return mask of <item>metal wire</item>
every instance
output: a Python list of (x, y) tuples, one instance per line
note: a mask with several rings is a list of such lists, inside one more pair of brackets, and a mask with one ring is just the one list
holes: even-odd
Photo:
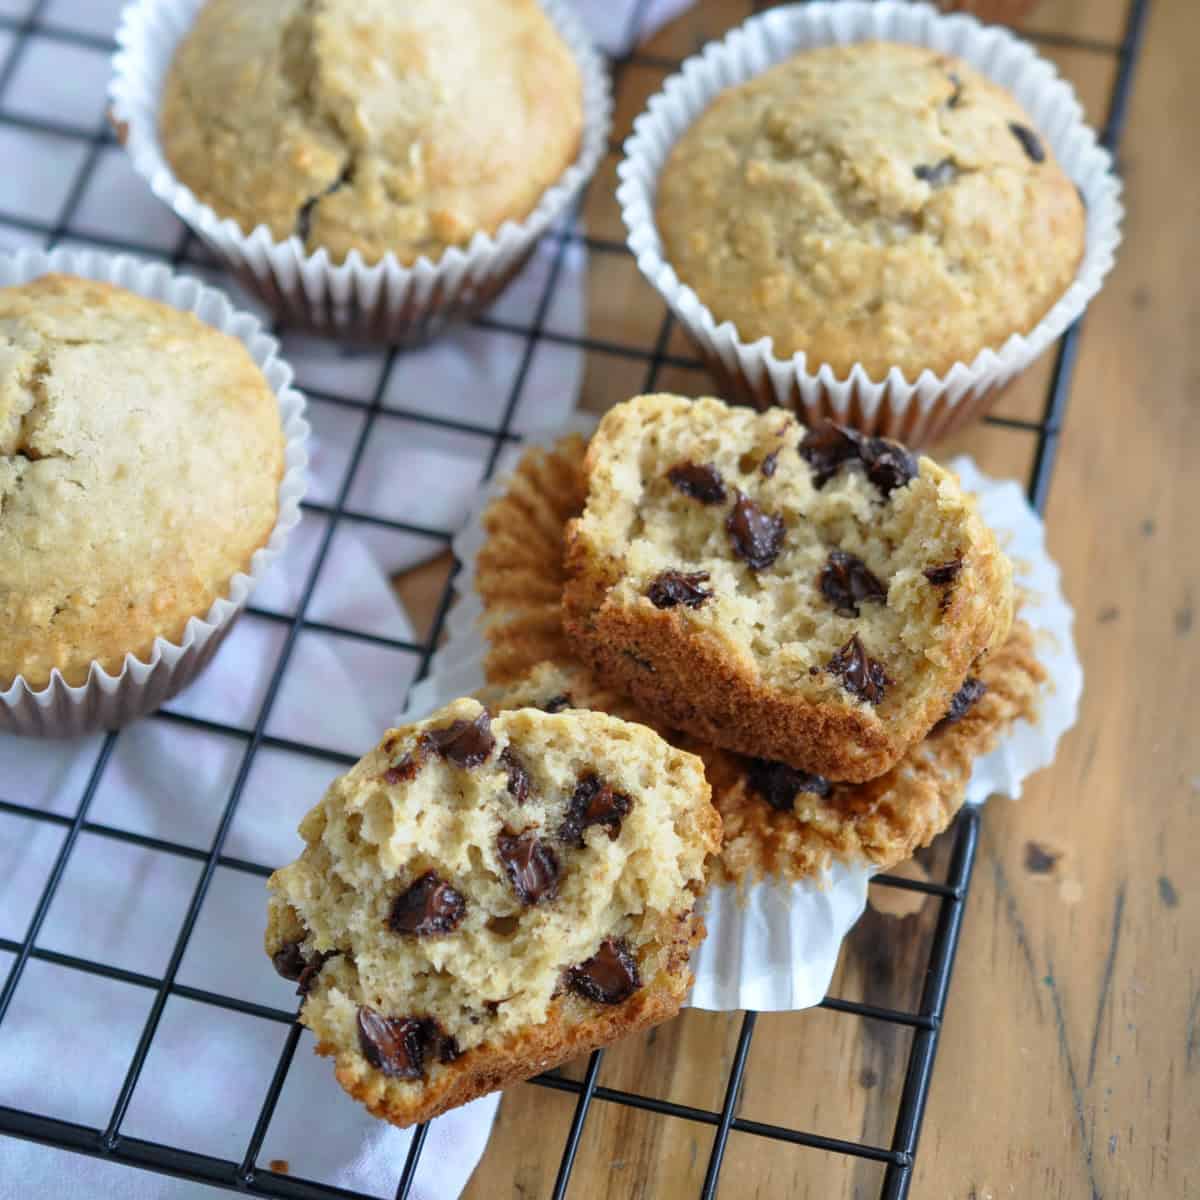
[[(599, 254), (628, 254), (624, 245), (568, 227), (547, 235), (556, 244), (544, 288), (527, 325), (483, 315), (475, 325), (524, 340), (520, 361), (497, 428), (382, 404), (398, 354), (390, 351), (370, 404), (308, 388), (317, 402), (357, 409), (365, 415), (334, 504), (309, 501), (303, 507), (326, 521), (297, 609), (290, 615), (252, 606), (250, 617), (287, 626), (287, 636), (251, 729), (164, 709), (150, 719), (215, 733), (244, 742), (240, 765), (214, 836), (205, 849), (92, 821), (87, 815), (121, 735), (107, 734), (71, 815), (52, 813), (0, 797), (0, 813), (61, 827), (65, 836), (22, 938), (0, 938), (0, 949), (14, 956), (0, 992), (1, 1024), (31, 959), (155, 992), (153, 1003), (106, 1127), (91, 1127), (0, 1105), (0, 1133), (252, 1195), (320, 1200), (361, 1195), (262, 1168), (257, 1160), (301, 1037), (294, 1013), (181, 984), (176, 975), (217, 866), (264, 877), (271, 868), (222, 852), (256, 754), (265, 747), (348, 766), (353, 756), (266, 733), (266, 725), (301, 632), (354, 639), (418, 657), (417, 680), (426, 673), (452, 601), (454, 570), (446, 581), (428, 637), (417, 643), (315, 620), (306, 615), (337, 528), (343, 522), (361, 522), (447, 544), (454, 533), (354, 510), (347, 503), (372, 430), (377, 422), (397, 419), (490, 438), (484, 477), (492, 474), (505, 447), (520, 440), (511, 427), (539, 341), (569, 345), (589, 353), (645, 363), (645, 390), (652, 390), (663, 367), (699, 368), (699, 359), (667, 352), (673, 321), (667, 312), (650, 348), (589, 336), (569, 336), (544, 327), (568, 247), (577, 245)], [(555, 1200), (566, 1196), (591, 1109), (597, 1101), (714, 1127), (715, 1134), (701, 1195), (706, 1200), (717, 1194), (726, 1146), (732, 1132), (884, 1164), (883, 1200), (901, 1200), (908, 1195), (979, 835), (979, 815), (970, 809), (953, 826), (950, 869), (942, 882), (878, 875), (872, 885), (932, 895), (940, 905), (922, 996), (916, 1013), (828, 996), (820, 1006), (843, 1016), (884, 1022), (914, 1032), (890, 1146), (850, 1141), (736, 1116), (757, 1014), (746, 1012), (719, 1113), (600, 1085), (603, 1051), (593, 1053), (582, 1081), (544, 1074), (532, 1084), (576, 1095), (576, 1107), (552, 1192)], [(120, 1127), (155, 1036), (166, 1001), (171, 995), (291, 1026), (242, 1157), (236, 1162), (124, 1135)], [(204, 864), (165, 970), (160, 978), (37, 946), (38, 935), (81, 833), (107, 838)], [(989, 416), (991, 426), (1036, 438), (1027, 495), (1040, 511), (1046, 504), (1078, 353), (1081, 323), (1075, 323), (1060, 344), (1040, 421)], [(104, 147), (113, 141), (106, 121), (89, 130), (47, 117), (10, 113), (0, 106), (0, 124), (82, 143), (85, 152), (59, 213), (51, 220), (0, 211), (0, 222), (56, 243), (69, 234)], [(1053, 34), (1033, 35), (1035, 41), (1118, 58), (1118, 68), (1102, 135), (1107, 147), (1119, 147), (1150, 0), (1131, 0), (1121, 43)], [(46, 0), (36, 0), (25, 19), (0, 16), (0, 32), (12, 35), (12, 45), (0, 65), (0, 99), (35, 36), (105, 53), (114, 49), (110, 39), (45, 21)], [(428, 1126), (415, 1130), (395, 1195), (405, 1200), (418, 1176)], [(178, 264), (212, 265), (208, 251), (185, 229), (169, 258)], [(677, 61), (635, 50), (613, 63), (615, 76), (631, 66), (671, 72)], [(128, 239), (87, 232), (88, 240), (118, 252), (158, 257), (156, 248)], [(625, 44), (636, 46), (648, 0), (638, 0)]]

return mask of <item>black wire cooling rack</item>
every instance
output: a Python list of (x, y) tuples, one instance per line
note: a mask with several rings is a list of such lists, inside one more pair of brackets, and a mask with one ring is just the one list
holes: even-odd
[[(514, 422), (539, 347), (563, 343), (614, 360), (644, 364), (644, 389), (652, 391), (663, 367), (696, 368), (699, 362), (667, 350), (674, 326), (668, 313), (648, 347), (557, 332), (547, 320), (568, 247), (581, 243), (597, 255), (629, 255), (621, 241), (586, 235), (571, 221), (549, 235), (551, 249), (539, 296), (524, 322), (487, 315), (474, 324), (495, 336), (519, 339), (519, 364), (495, 425), (397, 408), (387, 402), (389, 378), (403, 356), (389, 352), (367, 403), (302, 384), (313, 405), (355, 410), (361, 421), (333, 501), (305, 503), (323, 527), (299, 600), (289, 613), (251, 606), (245, 618), (282, 627), (278, 660), (252, 721), (245, 726), (167, 710), (150, 719), (236, 738), (241, 759), (207, 850), (93, 820), (90, 811), (122, 734), (105, 735), (78, 799), (58, 813), (4, 798), (5, 780), (0, 775), (0, 814), (58, 826), (63, 838), (22, 938), (0, 938), (0, 951), (13, 957), (0, 993), (1, 1024), (31, 960), (128, 984), (153, 994), (149, 1010), (107, 1123), (85, 1125), (0, 1105), (0, 1133), (168, 1175), (260, 1196), (309, 1198), (359, 1195), (274, 1172), (258, 1160), (302, 1032), (294, 1013), (182, 984), (178, 972), (218, 867), (265, 877), (270, 868), (226, 853), (226, 842), (257, 755), (268, 748), (349, 766), (355, 757), (267, 732), (273, 710), (300, 638), (315, 634), (362, 643), (408, 656), (416, 679), (426, 673), (452, 598), (453, 571), (446, 579), (431, 627), (422, 641), (404, 641), (312, 619), (307, 614), (339, 524), (366, 525), (448, 545), (454, 531), (419, 525), (352, 504), (356, 474), (377, 427), (394, 420), (474, 437), (483, 479), (492, 473), (505, 447), (521, 439)], [(593, 1052), (581, 1080), (550, 1073), (532, 1082), (577, 1097), (551, 1196), (565, 1196), (589, 1112), (596, 1100), (716, 1129), (700, 1196), (714, 1197), (731, 1131), (876, 1163), (883, 1168), (882, 1198), (894, 1200), (907, 1196), (978, 842), (980, 815), (967, 809), (949, 833), (948, 870), (940, 881), (877, 876), (873, 886), (907, 889), (936, 897), (940, 904), (918, 1007), (910, 1011), (827, 997), (822, 1008), (913, 1030), (890, 1145), (850, 1141), (736, 1116), (757, 1017), (745, 1012), (719, 1110), (697, 1108), (597, 1084), (604, 1051)], [(6, 229), (46, 247), (81, 240), (113, 251), (166, 259), (179, 268), (211, 271), (215, 263), (186, 230), (172, 229), (173, 246), (80, 221), (96, 176), (118, 151), (100, 103), (91, 124), (75, 124), (51, 104), (9, 103), (14, 79), (50, 44), (96, 59), (112, 53), (113, 2), (98, 3), (109, 17), (97, 23), (90, 0), (3, 0), (0, 4), (0, 145), (5, 171), (20, 171), (22, 146), (72, 164), (53, 215), (5, 210), (0, 185), (0, 240)], [(242, 1159), (220, 1158), (128, 1134), (121, 1128), (170, 997), (181, 997), (290, 1027), (256, 1121), (246, 1129)], [(81, 835), (114, 840), (202, 864), (164, 972), (150, 975), (40, 946), (38, 937), (73, 855), (82, 854)], [(1079, 344), (1078, 323), (1059, 344), (1040, 421), (990, 416), (988, 422), (1025, 432), (1035, 443), (1027, 495), (1040, 512), (1046, 503)], [(1120, 43), (1045, 34), (1033, 40), (1112, 57), (1116, 67), (1102, 138), (1107, 147), (1118, 148), (1150, 0), (1131, 0)], [(428, 1129), (421, 1126), (412, 1140), (395, 1195), (410, 1195)], [(634, 50), (612, 60), (615, 79), (632, 66), (671, 71), (677, 62)], [(634, 0), (626, 45), (637, 47), (648, 0)], [(492, 1194), (509, 1192), (512, 1180), (493, 1180)]]

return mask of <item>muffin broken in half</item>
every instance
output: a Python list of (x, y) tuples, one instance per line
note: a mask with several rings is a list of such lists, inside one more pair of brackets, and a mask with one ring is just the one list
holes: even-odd
[(600, 713), (515, 710), (494, 717), (475, 700), (458, 700), (420, 723), (388, 732), (382, 743), (335, 783), (299, 827), (307, 846), (297, 861), (272, 875), (266, 948), (280, 974), (296, 979), (304, 999), (299, 1019), (318, 1035), (318, 1052), (336, 1057), (338, 1082), (377, 1115), (405, 1127), (676, 1014), (690, 984), (687, 957), (704, 932), (693, 906), (703, 886), (705, 859), (720, 848), (720, 824), (699, 759), (671, 747), (648, 729)]

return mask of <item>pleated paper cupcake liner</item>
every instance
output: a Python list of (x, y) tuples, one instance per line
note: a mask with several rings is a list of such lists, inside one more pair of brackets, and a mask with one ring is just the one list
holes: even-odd
[(116, 36), (118, 45), (110, 91), (112, 114), (136, 170), (160, 198), (213, 249), (235, 275), (283, 320), (316, 333), (363, 343), (422, 344), (438, 334), (446, 325), (474, 315), (490, 304), (519, 272), (541, 236), (567, 212), (607, 150), (613, 106), (607, 68), (564, 0), (540, 0), (550, 19), (574, 55), (583, 79), (584, 123), (579, 154), (523, 221), (505, 221), (493, 236), (479, 231), (464, 248), (451, 247), (434, 261), (423, 256), (410, 266), (402, 265), (392, 253), (370, 265), (354, 250), (339, 264), (323, 248), (309, 255), (298, 236), (277, 242), (263, 224), (248, 232), (231, 219), (222, 218), (175, 177), (159, 142), (159, 109), (165, 80), (178, 43), (190, 28), (205, 0), (134, 0), (124, 11)]
[(24, 735), (66, 737), (122, 726), (157, 709), (196, 677), (214, 655), (254, 587), (283, 551), (289, 533), (300, 520), (300, 504), (305, 491), (309, 427), (304, 418), (305, 401), (291, 385), (292, 369), (278, 357), (278, 342), (263, 332), (257, 318), (235, 309), (223, 294), (192, 279), (172, 274), (164, 265), (141, 263), (127, 257), (59, 250), (49, 254), (27, 251), (0, 258), (0, 287), (22, 284), (53, 271), (105, 281), (187, 312), (243, 342), (277, 398), (285, 441), (284, 474), (280, 484), (277, 520), (267, 541), (252, 557), (247, 570), (231, 577), (226, 595), (215, 600), (206, 614), (190, 618), (178, 643), (157, 637), (146, 660), (127, 653), (120, 671), (113, 675), (94, 661), (86, 683), (70, 686), (56, 669), (45, 687), (33, 688), (20, 675), (0, 696), (0, 730)]
[[(826, 416), (864, 431), (922, 445), (942, 438), (988, 411), (1004, 387), (1046, 350), (1083, 312), (1113, 265), (1123, 212), (1111, 158), (1087, 125), (1072, 87), (1028, 45), (1003, 28), (984, 26), (967, 14), (942, 15), (927, 4), (846, 1), (789, 5), (750, 19), (685, 62), (636, 120), (619, 167), (618, 197), (631, 248), (645, 277), (657, 288), (720, 383), (726, 398), (761, 408), (779, 405), (796, 410), (808, 424)], [(1083, 197), (1086, 210), (1086, 246), (1073, 283), (1028, 334), (1019, 334), (940, 375), (926, 369), (912, 382), (895, 366), (882, 378), (873, 378), (859, 362), (840, 380), (828, 364), (809, 363), (805, 352), (779, 359), (768, 336), (746, 342), (730, 320), (719, 323), (690, 286), (683, 284), (668, 260), (655, 220), (656, 180), (676, 141), (720, 93), (807, 49), (875, 39), (917, 44), (960, 57), (1016, 96)]]
[[(822, 876), (795, 883), (769, 878), (742, 888), (718, 886), (708, 890), (704, 913), (709, 934), (691, 959), (696, 980), (688, 1004), (701, 1009), (777, 1011), (802, 1009), (817, 1004), (827, 992), (843, 939), (862, 913), (873, 868), (868, 863), (835, 861)], [(1026, 597), (1020, 615), (1036, 632), (1040, 659), (1048, 674), (1037, 724), (1016, 721), (993, 751), (976, 759), (967, 790), (966, 801), (977, 805), (995, 793), (1017, 798), (1028, 775), (1052, 763), (1059, 739), (1076, 722), (1082, 687), (1082, 669), (1072, 640), (1073, 611), (1061, 592), (1059, 569), (1047, 555), (1043, 527), (1015, 483), (992, 481), (969, 458), (950, 463), (967, 489), (977, 494), (983, 515), (1013, 560), (1017, 582)], [(455, 585), (460, 597), (446, 619), (446, 641), (432, 659), (429, 677), (414, 687), (401, 722), (419, 719), (447, 702), (483, 688), (488, 645), (479, 625), (484, 612), (475, 588), (475, 561), (487, 537), (482, 517), (489, 504), (507, 490), (509, 479), (502, 475), (487, 486), (452, 546), (461, 569)], [(550, 448), (567, 433), (591, 434), (596, 419), (579, 413), (566, 427), (527, 438), (524, 445)]]

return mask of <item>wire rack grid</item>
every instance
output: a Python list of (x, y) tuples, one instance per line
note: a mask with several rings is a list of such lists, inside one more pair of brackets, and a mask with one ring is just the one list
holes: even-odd
[[(341, 525), (420, 540), (444, 552), (454, 531), (407, 520), (399, 513), (357, 499), (356, 476), (381, 427), (396, 423), (408, 437), (457, 438), (483, 481), (494, 472), (505, 450), (521, 440), (518, 415), (541, 348), (561, 344), (641, 367), (645, 390), (652, 390), (665, 368), (699, 368), (690, 356), (669, 351), (674, 325), (666, 313), (650, 346), (560, 332), (549, 319), (566, 253), (575, 245), (604, 257), (629, 255), (622, 241), (584, 233), (579, 202), (574, 216), (551, 233), (541, 256), (540, 289), (522, 320), (496, 308), (473, 323), (484, 335), (519, 340), (518, 367), (494, 407), (494, 424), (460, 413), (417, 412), (393, 401), (391, 383), (402, 357), (392, 350), (371, 364), (374, 383), (355, 397), (300, 379), (317, 416), (343, 424), (341, 479), (333, 494), (305, 502), (315, 532), (307, 573), (289, 610), (253, 605), (243, 619), (274, 629), (275, 662), (242, 723), (172, 705), (148, 723), (218, 736), (235, 748), (236, 767), (207, 844), (176, 840), (106, 822), (93, 807), (127, 734), (109, 733), (83, 747), (82, 785), (47, 806), (9, 798), (10, 781), (0, 776), (0, 819), (56, 830), (59, 837), (38, 901), (16, 936), (0, 936), (0, 961), (10, 960), (0, 991), (0, 1056), (4, 1022), (32, 962), (141, 989), (152, 999), (105, 1121), (87, 1124), (0, 1103), (0, 1133), (138, 1168), (260, 1196), (309, 1198), (359, 1195), (271, 1170), (259, 1157), (302, 1033), (292, 1011), (196, 986), (181, 978), (180, 968), (218, 871), (265, 878), (270, 867), (232, 852), (230, 837), (257, 760), (269, 752), (311, 759), (335, 770), (354, 762), (355, 754), (295, 739), (273, 717), (303, 641), (315, 637), (395, 654), (413, 682), (426, 672), (453, 596), (453, 569), (447, 562), (433, 618), (422, 638), (406, 639), (316, 619), (311, 608)], [(12, 202), (0, 177), (0, 239), (49, 246), (79, 243), (168, 261), (183, 269), (222, 280), (208, 251), (152, 201), (114, 215), (92, 201), (124, 162), (105, 118), (103, 92), (118, 4), (77, 5), (67, 0), (0, 0), (0, 160), (37, 174), (37, 205)], [(554, 1071), (531, 1082), (576, 1097), (551, 1195), (566, 1195), (586, 1123), (596, 1101), (714, 1129), (701, 1196), (715, 1197), (732, 1132), (881, 1164), (884, 1200), (907, 1196), (979, 837), (980, 817), (971, 809), (949, 831), (948, 867), (939, 881), (879, 875), (873, 886), (928, 893), (940, 904), (918, 1004), (909, 1010), (827, 996), (823, 1009), (908, 1028), (912, 1036), (890, 1144), (868, 1144), (737, 1116), (758, 1015), (744, 1013), (719, 1108), (699, 1108), (598, 1083), (604, 1051), (593, 1052), (580, 1079)], [(176, 997), (283, 1026), (287, 1031), (256, 1118), (245, 1131), (243, 1154), (235, 1160), (132, 1134), (124, 1125), (165, 1010)], [(151, 974), (43, 944), (39, 936), (72, 864), (95, 837), (196, 864), (195, 880), (162, 973)], [(1035, 439), (1027, 494), (1039, 511), (1045, 507), (1079, 345), (1078, 323), (1058, 346), (1040, 419), (987, 418)], [(1114, 151), (1119, 145), (1149, 0), (1130, 0), (1120, 43), (1048, 34), (1036, 40), (1113, 57), (1116, 64), (1102, 140)], [(95, 78), (94, 106), (64, 113), (53, 91), (24, 85), (37, 76), (38, 58), (53, 47)], [(633, 0), (625, 44), (636, 48), (612, 59), (615, 80), (632, 67), (671, 71), (677, 60), (637, 50), (649, 0)], [(408, 1197), (422, 1157), (427, 1126), (416, 1130), (395, 1192)], [(512, 1181), (494, 1180), (493, 1189), (505, 1192)]]

